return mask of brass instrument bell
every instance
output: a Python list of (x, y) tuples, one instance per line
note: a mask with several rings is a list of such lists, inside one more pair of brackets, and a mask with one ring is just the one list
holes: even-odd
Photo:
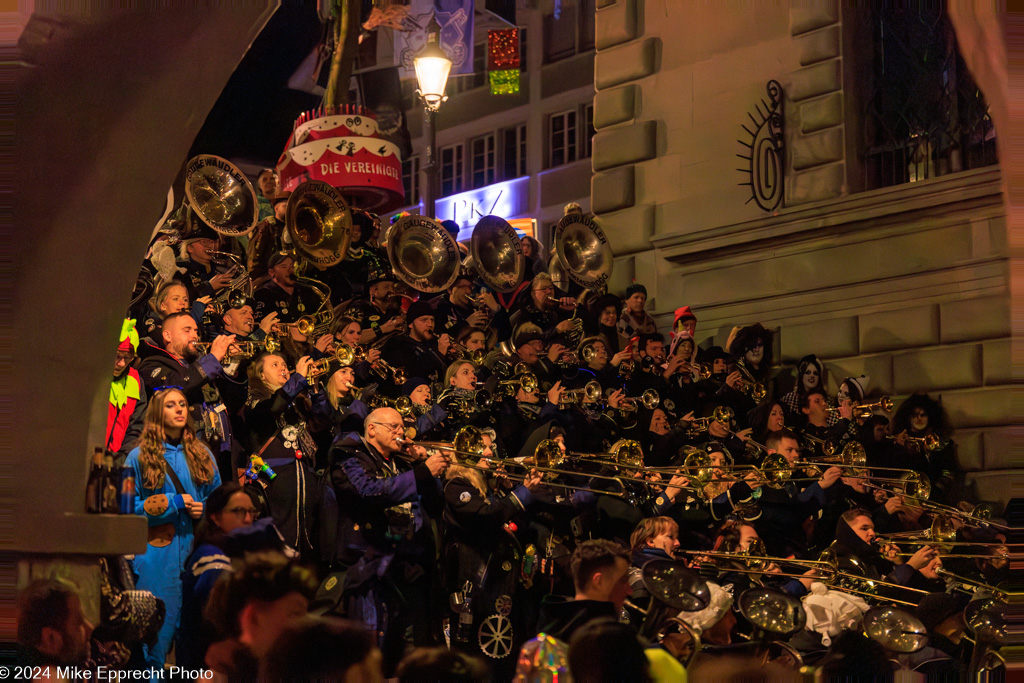
[(555, 227), (553, 244), (555, 252), (562, 267), (571, 280), (588, 289), (596, 290), (605, 287), (612, 271), (613, 257), (611, 246), (603, 231), (596, 221), (591, 217), (575, 213), (570, 213), (562, 218)]
[(459, 247), (452, 235), (437, 221), (426, 216), (408, 215), (395, 222), (390, 229), (387, 245), (388, 258), (395, 270), (395, 275), (412, 288), (425, 293), (434, 293), (446, 290), (453, 284), (458, 275), (461, 264)]
[(621, 411), (637, 411), (642, 406), (647, 409), (652, 410), (658, 406), (660, 398), (656, 390), (647, 388), (639, 398), (635, 397), (629, 397), (623, 399), (619, 409)]
[(913, 614), (905, 610), (889, 606), (877, 606), (865, 613), (863, 620), (863, 628), (866, 635), (889, 651), (904, 654), (916, 653), (928, 644), (927, 630), (922, 622)]
[(285, 223), (297, 252), (307, 262), (321, 270), (341, 262), (347, 254), (352, 235), (352, 215), (349, 207), (338, 190), (325, 182), (312, 180), (302, 183), (293, 191), (287, 202)]
[(259, 211), (256, 193), (247, 177), (234, 164), (223, 158), (212, 155), (197, 155), (186, 164), (184, 187), (188, 212), (189, 233), (195, 232), (195, 219), (199, 220), (218, 233), (235, 237), (247, 235), (257, 224)]
[(483, 282), (492, 290), (504, 293), (511, 293), (522, 283), (525, 273), (525, 260), (520, 239), (514, 228), (503, 218), (491, 214), (481, 218), (474, 228), (470, 242), (470, 257), (466, 265), (474, 270)]

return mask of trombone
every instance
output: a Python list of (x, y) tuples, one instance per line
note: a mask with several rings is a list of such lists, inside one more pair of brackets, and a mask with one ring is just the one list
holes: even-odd
[(513, 396), (519, 387), (527, 394), (535, 392), (539, 386), (539, 381), (534, 373), (528, 371), (515, 374), (512, 379), (498, 381), (499, 386), (512, 391)]
[(728, 425), (731, 421), (732, 415), (729, 409), (723, 406), (720, 406), (715, 408), (711, 416), (696, 418), (689, 422), (687, 429), (687, 437), (698, 437), (700, 433), (708, 430), (712, 422)]
[(757, 403), (759, 403), (767, 396), (767, 391), (764, 385), (756, 379), (746, 366), (742, 360), (738, 360), (736, 366), (741, 374), (739, 391), (747, 395)]

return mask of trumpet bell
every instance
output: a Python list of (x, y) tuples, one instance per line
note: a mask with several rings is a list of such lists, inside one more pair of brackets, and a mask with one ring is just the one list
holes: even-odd
[(645, 408), (652, 410), (657, 407), (660, 401), (660, 398), (656, 390), (652, 389), (646, 389), (641, 396), (641, 402)]
[(930, 498), (931, 488), (930, 479), (923, 473), (912, 471), (906, 473), (899, 478), (904, 481), (901, 485), (904, 495), (924, 499)]
[(394, 408), (403, 418), (412, 415), (412, 403), (408, 396), (400, 396), (394, 400)]
[(474, 228), (470, 242), (470, 253), (475, 271), (490, 289), (504, 293), (512, 292), (521, 284), (525, 274), (525, 259), (520, 238), (513, 227), (505, 219), (492, 215), (482, 217)]
[(539, 385), (537, 377), (532, 373), (527, 372), (517, 376), (519, 379), (519, 383), (525, 393), (532, 393), (536, 391)]
[(471, 425), (466, 425), (458, 430), (454, 438), (453, 443), (455, 449), (458, 455), (467, 459), (472, 457), (466, 454), (473, 454), (479, 458), (483, 453), (485, 446), (482, 435), (479, 429)]
[(603, 231), (593, 218), (580, 214), (572, 213), (563, 217), (556, 226), (554, 237), (555, 251), (561, 266), (571, 280), (588, 289), (596, 290), (605, 287), (612, 271), (613, 259), (611, 246)]
[(345, 259), (352, 236), (352, 216), (350, 208), (336, 189), (323, 181), (306, 181), (298, 186), (288, 199), (285, 222), (297, 251), (301, 257), (321, 270), (336, 264)]
[(596, 358), (596, 348), (592, 345), (587, 345), (581, 349), (580, 356), (585, 363), (589, 363), (593, 362)]
[(449, 232), (437, 221), (425, 216), (409, 215), (398, 220), (390, 229), (387, 247), (388, 256), (395, 269), (395, 275), (412, 288), (425, 293), (435, 293), (448, 289), (457, 277), (461, 263), (458, 245)]
[(256, 194), (249, 180), (235, 165), (223, 158), (212, 155), (198, 155), (190, 160), (186, 166), (185, 181), (185, 193), (190, 209), (189, 220), (196, 218), (220, 234), (231, 236), (246, 236), (255, 226), (258, 219), (258, 204)]
[(697, 482), (699, 486), (706, 485), (714, 476), (714, 468), (710, 456), (704, 452), (691, 447), (691, 449), (683, 462), (683, 468), (686, 472), (686, 476), (693, 482)]

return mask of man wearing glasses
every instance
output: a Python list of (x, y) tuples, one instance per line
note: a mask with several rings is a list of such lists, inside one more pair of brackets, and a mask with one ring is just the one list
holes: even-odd
[(408, 640), (414, 646), (440, 645), (439, 620), (429, 617), (441, 613), (441, 606), (431, 604), (434, 594), (431, 587), (437, 584), (434, 537), (430, 519), (440, 517), (444, 503), (439, 478), (450, 463), (443, 451), (430, 454), (421, 446), (403, 447), (403, 418), (393, 408), (378, 408), (367, 416), (362, 437), (353, 436), (335, 443), (330, 454), (332, 484), (336, 487), (340, 511), (336, 563), (347, 569), (344, 592), (349, 614), (377, 614), (377, 627), (385, 632), (382, 647), (385, 659), (392, 667), (397, 663)]

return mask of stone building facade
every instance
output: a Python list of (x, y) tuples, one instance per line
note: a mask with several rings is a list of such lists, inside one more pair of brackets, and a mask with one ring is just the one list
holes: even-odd
[[(844, 376), (868, 374), (872, 394), (889, 394), (897, 401), (918, 390), (940, 399), (956, 426), (960, 461), (981, 498), (1006, 502), (1011, 480), (1020, 474), (1012, 455), (1013, 431), (1009, 254), (1002, 178), (997, 164), (970, 168), (910, 168), (916, 182), (877, 187), (867, 166), (865, 131), (872, 90), (869, 81), (877, 42), (869, 16), (836, 3), (749, 4), (674, 2), (670, 0), (601, 0), (597, 6), (592, 203), (615, 249), (614, 292), (635, 280), (646, 284), (655, 321), (667, 332), (675, 306), (690, 305), (698, 316), (698, 341), (723, 345), (732, 326), (759, 322), (776, 330), (776, 363), (792, 366), (801, 356), (813, 352), (825, 361), (831, 392)], [(766, 109), (766, 82), (781, 84), (784, 193), (779, 206), (769, 213), (752, 202), (738, 155), (750, 155), (748, 132)]]

